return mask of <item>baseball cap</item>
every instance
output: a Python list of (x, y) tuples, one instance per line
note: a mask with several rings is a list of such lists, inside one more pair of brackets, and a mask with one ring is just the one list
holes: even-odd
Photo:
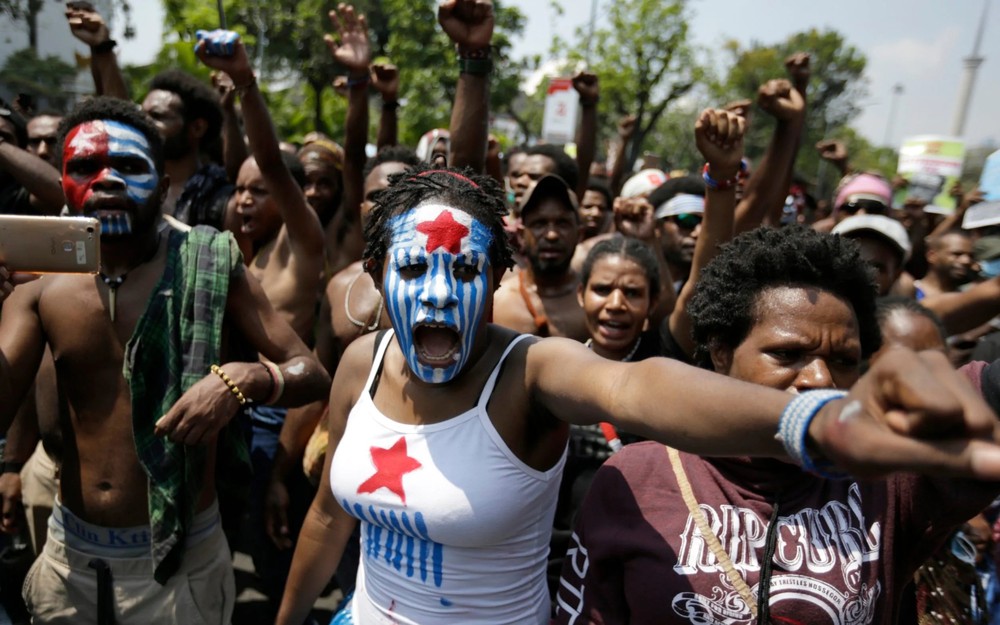
[(901, 255), (903, 263), (907, 261), (912, 249), (908, 234), (902, 224), (891, 218), (880, 215), (856, 215), (844, 219), (833, 228), (832, 233), (848, 237), (852, 237), (862, 233), (875, 234), (889, 243)]
[(519, 212), (522, 217), (543, 199), (551, 197), (555, 198), (576, 214), (578, 207), (578, 202), (575, 194), (561, 177), (553, 174), (542, 176), (529, 191), (522, 201)]
[(834, 205), (835, 210), (840, 210), (843, 206), (854, 202), (871, 201), (880, 203), (886, 208), (891, 207), (892, 188), (886, 180), (877, 175), (862, 173), (844, 179), (837, 190)]
[(656, 169), (646, 169), (639, 172), (627, 180), (623, 186), (620, 193), (620, 197), (625, 198), (631, 198), (649, 194), (669, 179), (667, 174), (660, 170)]

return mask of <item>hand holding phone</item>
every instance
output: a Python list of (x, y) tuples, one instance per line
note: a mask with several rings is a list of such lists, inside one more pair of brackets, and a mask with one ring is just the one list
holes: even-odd
[(100, 224), (97, 219), (88, 217), (44, 217), (13, 215), (0, 215), (0, 263), (10, 272), (35, 274), (58, 273), (98, 273), (100, 265)]

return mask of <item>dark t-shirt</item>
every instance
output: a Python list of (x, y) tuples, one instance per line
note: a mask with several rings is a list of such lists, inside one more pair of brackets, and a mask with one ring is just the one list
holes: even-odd
[[(771, 616), (774, 622), (825, 624), (894, 623), (900, 591), (916, 569), (956, 527), (989, 503), (999, 486), (993, 484), (935, 480), (904, 474), (878, 481), (826, 480), (779, 461), (763, 459), (710, 459), (682, 453), (681, 458), (695, 497), (724, 548), (756, 598), (767, 531), (775, 500), (780, 501), (777, 536), (770, 587)], [(558, 591), (556, 624), (652, 624), (686, 623), (752, 625), (754, 618), (702, 537), (683, 500), (665, 447), (648, 441), (627, 447), (599, 469), (582, 509), (569, 546)]]

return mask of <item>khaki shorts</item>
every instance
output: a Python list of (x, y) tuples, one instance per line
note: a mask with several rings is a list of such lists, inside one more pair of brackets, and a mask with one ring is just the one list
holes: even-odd
[[(115, 625), (230, 625), (236, 594), (230, 551), (220, 525), (216, 524), (212, 534), (185, 553), (179, 570), (163, 587), (152, 578), (152, 562), (150, 558), (102, 558), (108, 565), (112, 573)], [(97, 579), (95, 571), (87, 566), (92, 556), (68, 547), (50, 535), (42, 553), (29, 571), (24, 584), (23, 595), (33, 623), (67, 624), (97, 623)]]

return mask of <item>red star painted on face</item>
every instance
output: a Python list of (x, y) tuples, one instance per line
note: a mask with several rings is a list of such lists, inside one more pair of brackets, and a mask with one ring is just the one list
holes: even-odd
[(461, 239), (469, 234), (469, 228), (454, 220), (450, 211), (444, 210), (432, 221), (425, 221), (416, 226), (417, 231), (427, 235), (428, 239), (426, 250), (429, 254), (441, 246), (454, 255), (461, 252)]
[(360, 485), (357, 490), (358, 494), (374, 492), (380, 488), (386, 488), (398, 495), (405, 506), (406, 498), (402, 482), (403, 475), (422, 467), (421, 463), (415, 459), (407, 455), (407, 445), (405, 437), (401, 437), (391, 448), (370, 447), (370, 452), (373, 463), (376, 469), (376, 473)]

